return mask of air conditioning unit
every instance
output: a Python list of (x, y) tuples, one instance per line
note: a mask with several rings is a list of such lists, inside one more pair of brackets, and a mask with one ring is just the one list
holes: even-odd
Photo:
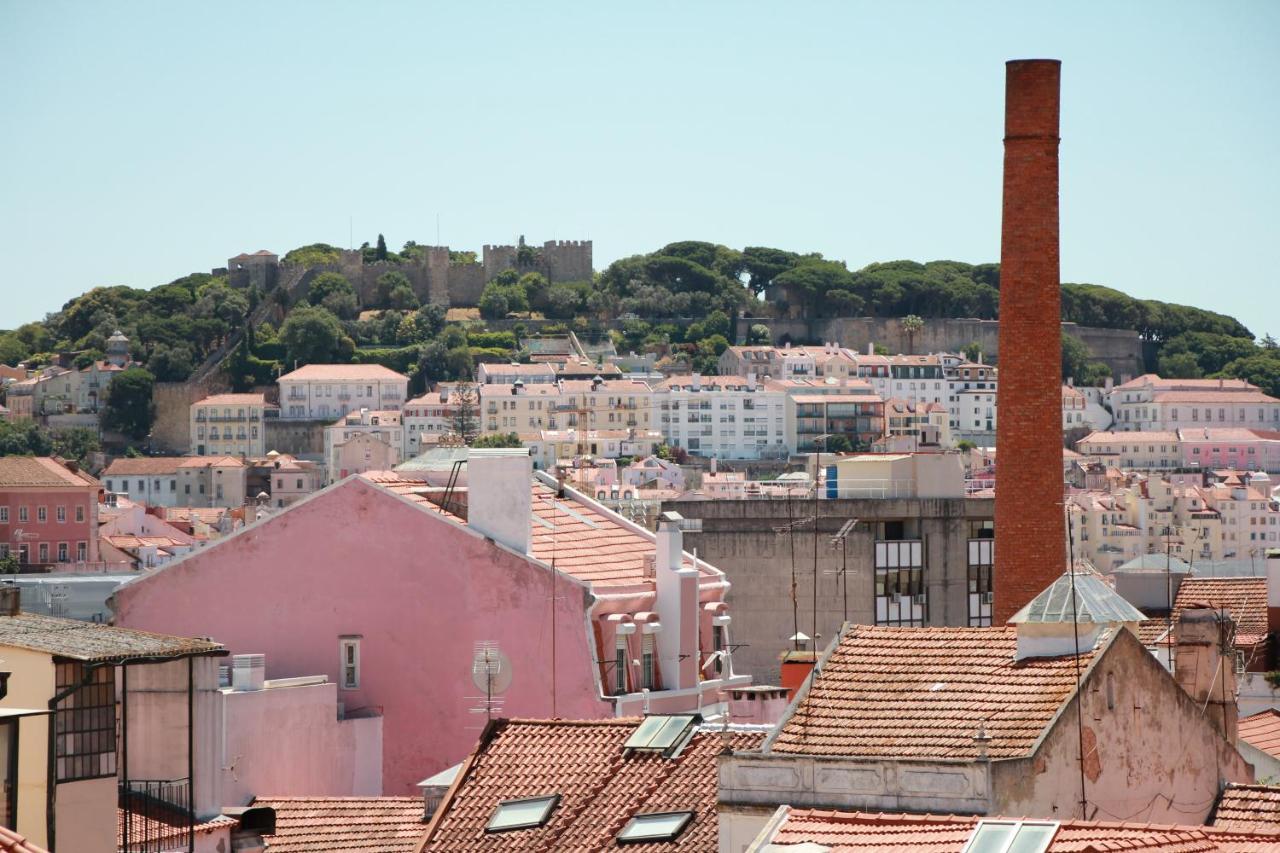
[(889, 598), (890, 602), (896, 605), (900, 603), (901, 597), (900, 593), (895, 592), (890, 594)]
[(919, 606), (923, 606), (926, 604), (926, 600), (927, 596), (923, 593), (912, 596), (912, 601), (914, 605)]
[(989, 591), (980, 594), (980, 604), (989, 606), (993, 604), (993, 593)]

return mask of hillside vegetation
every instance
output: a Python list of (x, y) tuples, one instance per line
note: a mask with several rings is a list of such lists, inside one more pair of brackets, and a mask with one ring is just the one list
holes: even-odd
[[(222, 278), (201, 272), (149, 289), (120, 286), (93, 288), (40, 321), (0, 334), (0, 363), (45, 363), (54, 352), (77, 351), (80, 364), (101, 356), (107, 337), (118, 327), (132, 340), (134, 355), (158, 381), (182, 381), (217, 348), (244, 331), (226, 364), (231, 381), (238, 388), (269, 382), (284, 366), (319, 361), (377, 362), (412, 375), (416, 391), (435, 381), (469, 377), (477, 358), (523, 358), (517, 344), (523, 330), (488, 331), (483, 323), (451, 324), (439, 306), (420, 306), (405, 276), (393, 270), (380, 277), (372, 304), (360, 304), (351, 283), (332, 271), (315, 278), (307, 299), (292, 305), (281, 295), (235, 290)], [(563, 329), (612, 334), (621, 348), (656, 351), (706, 373), (714, 372), (716, 357), (733, 342), (735, 316), (768, 316), (772, 311), (796, 308), (808, 316), (890, 316), (999, 318), (999, 265), (940, 261), (890, 261), (850, 271), (841, 261), (768, 247), (733, 248), (704, 242), (684, 241), (614, 262), (588, 282), (550, 284), (540, 273), (517, 267), (487, 284), (480, 305), (482, 317), (539, 316), (563, 321)], [(1175, 377), (1223, 376), (1247, 379), (1280, 395), (1280, 352), (1269, 337), (1258, 342), (1236, 318), (1194, 307), (1139, 299), (1099, 284), (1063, 284), (1063, 319), (1090, 326), (1133, 330), (1153, 346), (1158, 372)], [(284, 262), (305, 265), (332, 264), (339, 250), (326, 244), (312, 244), (287, 252)], [(1083, 380), (1101, 380), (1100, 366), (1069, 346), (1064, 351), (1067, 373)], [(368, 260), (410, 261), (423, 250), (411, 240), (398, 252), (389, 251), (380, 235), (377, 245), (361, 247)], [(262, 299), (272, 300), (267, 322), (247, 329), (246, 319)], [(767, 326), (753, 326), (749, 338), (767, 341)], [(475, 262), (474, 254), (458, 252), (457, 263)]]

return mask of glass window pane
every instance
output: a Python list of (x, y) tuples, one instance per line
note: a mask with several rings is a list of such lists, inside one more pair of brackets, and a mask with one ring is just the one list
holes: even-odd
[(678, 836), (693, 816), (691, 811), (665, 814), (638, 815), (631, 820), (617, 836), (618, 842), (636, 841), (671, 840)]
[(499, 803), (486, 827), (486, 832), (493, 832), (542, 826), (546, 822), (558, 799), (558, 795), (506, 801)]
[(974, 832), (965, 853), (1002, 853), (1007, 843), (1016, 830), (1016, 826), (1010, 823), (1002, 824), (981, 822)]
[[(652, 716), (646, 718), (624, 744), (624, 748), (643, 748), (648, 746), (650, 742), (666, 722), (666, 718), (662, 716)], [(652, 635), (646, 635), (645, 640)]]
[(1054, 835), (1056, 827), (1052, 825), (1034, 824), (1024, 824), (1018, 831), (1012, 843), (1009, 847), (1007, 853), (1042, 853), (1046, 850)]

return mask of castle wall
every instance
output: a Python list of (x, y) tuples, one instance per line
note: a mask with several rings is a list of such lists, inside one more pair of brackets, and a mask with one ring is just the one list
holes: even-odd
[(222, 379), (212, 378), (197, 382), (155, 382), (153, 392), (156, 414), (152, 429), (152, 446), (156, 451), (176, 455), (182, 455), (190, 452), (190, 410), (191, 404), (207, 396), (228, 391), (229, 387)]

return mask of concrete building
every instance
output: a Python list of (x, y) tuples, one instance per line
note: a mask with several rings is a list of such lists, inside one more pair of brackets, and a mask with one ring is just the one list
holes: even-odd
[(744, 645), (735, 652), (735, 667), (764, 683), (779, 683), (779, 653), (799, 645), (789, 639), (800, 632), (825, 644), (845, 621), (876, 625), (973, 626), (990, 625), (994, 556), (992, 499), (988, 497), (935, 499), (681, 500), (664, 502), (664, 509), (677, 510), (686, 520), (685, 544), (725, 573), (732, 586), (728, 598), (736, 614), (734, 641)]
[(299, 459), (291, 455), (270, 451), (264, 457), (247, 460), (246, 485), (246, 503), (256, 503), (264, 492), (268, 496), (270, 505), (279, 508), (286, 507), (324, 486), (324, 468), (314, 461)]
[(557, 378), (556, 368), (550, 363), (510, 364), (482, 362), (476, 366), (476, 385), (493, 384), (513, 384), (517, 381), (527, 384), (541, 384), (554, 383)]
[(234, 456), (245, 457), (260, 456), (265, 453), (265, 419), (278, 413), (278, 408), (267, 403), (263, 394), (219, 394), (206, 397), (192, 404), (190, 410), (190, 446), (195, 454), (201, 456)]
[[(476, 659), (511, 675), (500, 696), (504, 713), (530, 717), (601, 718), (650, 712), (724, 714), (730, 691), (751, 681), (734, 673), (724, 573), (682, 551), (679, 517), (661, 521), (656, 536), (542, 474), (533, 474), (528, 454), (471, 450), (464, 487), (439, 487), (396, 471), (352, 477), (122, 587), (115, 595), (117, 623), (156, 630), (170, 624), (221, 639), (237, 652), (265, 653), (269, 676), (324, 674), (337, 684), (346, 709), (377, 707), (383, 711), (383, 792), (410, 794), (418, 781), (466, 758), (477, 708)], [(376, 526), (377, 536), (350, 535), (364, 524)]]
[(324, 456), (328, 483), (333, 483), (351, 474), (372, 470), (389, 470), (405, 460), (405, 435), (400, 412), (395, 410), (375, 411), (361, 409), (341, 417), (324, 431)]
[(411, 458), (434, 447), (444, 435), (456, 432), (458, 404), (451, 396), (457, 386), (453, 383), (441, 383), (434, 391), (406, 402), (401, 414), (404, 430), (405, 458)]
[(1197, 610), (1183, 617), (1177, 682), (1143, 646), (1130, 629), (1143, 617), (1093, 574), (1075, 577), (1088, 614), (1074, 624), (1062, 604), (1070, 595), (1065, 574), (1014, 617), (1012, 626), (985, 628), (903, 628), (848, 625), (832, 645), (784, 718), (757, 752), (736, 752), (722, 761), (720, 771), (721, 849), (738, 849), (758, 835), (777, 805), (866, 812), (899, 811), (938, 814), (1014, 815), (1049, 820), (1090, 818), (1095, 810), (1151, 822), (1207, 820), (1225, 783), (1253, 781), (1253, 770), (1235, 748), (1236, 697), (1212, 675), (1223, 662), (1215, 638), (1228, 629), (1212, 610)]
[(1183, 451), (1178, 433), (1174, 431), (1139, 431), (1099, 432), (1095, 431), (1079, 440), (1076, 445), (1080, 453), (1114, 467), (1132, 470), (1148, 470), (1175, 469), (1183, 466)]
[(885, 402), (885, 438), (891, 443), (884, 449), (915, 451), (931, 447), (944, 448), (953, 446), (952, 431), (953, 418), (945, 405), (938, 403), (912, 402), (901, 399), (890, 399)]
[(759, 381), (754, 373), (745, 375), (702, 376), (698, 374), (671, 377), (655, 386), (656, 424), (667, 443), (698, 456), (725, 459), (754, 459), (784, 456), (788, 449), (785, 391)]
[(1234, 428), (1180, 427), (1177, 431), (1183, 467), (1206, 470), (1219, 468), (1280, 473), (1280, 431), (1254, 430)]
[(179, 490), (179, 466), (185, 461), (184, 457), (142, 457), (136, 458), (122, 457), (114, 460), (101, 474), (101, 482), (106, 492), (126, 496), (129, 501), (150, 506), (168, 507), (181, 505)]
[(866, 449), (885, 435), (885, 406), (880, 398), (870, 393), (858, 393), (862, 389), (846, 388), (840, 391), (820, 391), (786, 394), (786, 405), (789, 445), (798, 453), (812, 453), (832, 449), (832, 438), (841, 437), (852, 449)]
[(215, 457), (186, 457), (178, 467), (178, 507), (217, 507), (238, 508), (246, 503), (247, 467), (240, 459), (229, 456)]
[(917, 453), (865, 453), (838, 457), (824, 468), (822, 496), (828, 498), (853, 499), (864, 498), (890, 498), (955, 499), (965, 497), (965, 474), (962, 456), (958, 453), (921, 452)]
[(1165, 431), (1188, 427), (1230, 427), (1247, 429), (1280, 430), (1280, 400), (1266, 395), (1258, 387), (1240, 379), (1165, 379), (1153, 374), (1145, 375), (1113, 387), (1108, 397), (1115, 419), (1114, 429), (1121, 431)]
[(522, 383), (478, 385), (480, 431), (484, 434), (497, 433), (527, 433), (545, 429), (558, 430), (584, 427), (597, 430), (632, 429), (649, 430), (655, 428), (653, 413), (653, 390), (646, 382), (620, 379), (610, 380), (596, 378), (587, 380), (559, 380), (554, 383), (527, 384)]
[(281, 420), (330, 420), (361, 409), (399, 411), (407, 399), (408, 377), (377, 364), (311, 364), (283, 375), (278, 379), (280, 414)]
[(16, 556), (22, 566), (80, 570), (95, 566), (99, 560), (98, 535), (98, 511), (101, 483), (71, 463), (48, 457), (0, 456), (0, 557)]

